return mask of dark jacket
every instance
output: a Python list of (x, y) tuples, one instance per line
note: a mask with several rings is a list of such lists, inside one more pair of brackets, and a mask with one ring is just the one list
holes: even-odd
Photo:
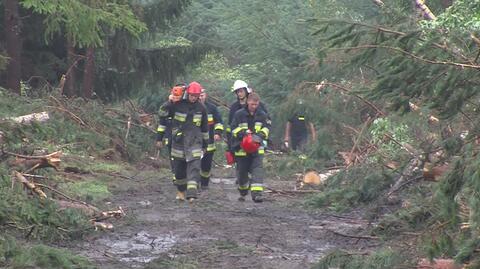
[[(248, 112), (247, 108), (243, 108), (236, 112), (233, 118), (231, 126), (232, 130), (232, 136), (231, 149), (235, 152), (235, 156), (245, 156), (248, 154), (239, 146), (244, 136), (249, 132), (253, 134), (257, 134), (262, 140), (267, 140), (268, 138), (271, 126), (271, 122), (269, 118), (267, 113), (262, 109), (258, 108), (256, 112), (252, 115)], [(263, 144), (255, 154), (264, 154), (264, 149)]]
[(218, 110), (217, 106), (210, 102), (206, 101), (205, 105), (207, 109), (208, 116), (209, 136), (207, 151), (212, 152), (216, 150), (215, 145), (214, 136), (215, 134), (222, 135), (224, 130), (223, 122), (220, 114)]
[(191, 103), (187, 100), (182, 100), (176, 103), (168, 102), (164, 103), (159, 111), (160, 123), (157, 135), (157, 140), (162, 140), (164, 132), (161, 132), (161, 126), (168, 126), (168, 118), (171, 117), (171, 127), (172, 143), (171, 156), (175, 158), (182, 159), (188, 161), (201, 158), (202, 154), (202, 150), (206, 151), (208, 144), (209, 137), (208, 128), (208, 119), (207, 110), (205, 106), (199, 102)]

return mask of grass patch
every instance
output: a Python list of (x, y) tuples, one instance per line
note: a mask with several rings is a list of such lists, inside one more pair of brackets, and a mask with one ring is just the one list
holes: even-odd
[(83, 257), (75, 255), (71, 252), (50, 247), (43, 245), (36, 245), (28, 247), (20, 246), (16, 240), (10, 237), (0, 236), (0, 267), (12, 269), (35, 268), (64, 269), (92, 269), (96, 268), (90, 261)]
[(114, 163), (98, 162), (94, 162), (94, 163), (89, 165), (88, 168), (90, 171), (95, 172), (101, 172), (105, 173), (114, 172), (118, 172), (124, 170), (125, 170), (125, 166), (120, 164)]
[(400, 255), (397, 251), (387, 248), (389, 249), (382, 249), (373, 253), (350, 253), (345, 251), (339, 250), (334, 251), (322, 259), (317, 264), (312, 267), (314, 269), (328, 269), (332, 268), (359, 269), (381, 269), (388, 268), (392, 269), (399, 268), (414, 268), (413, 264), (406, 264), (410, 260)]
[(66, 188), (71, 193), (78, 197), (87, 201), (99, 201), (107, 198), (111, 196), (111, 194), (106, 183), (95, 180), (89, 181), (84, 181), (72, 183), (68, 183), (68, 185)]

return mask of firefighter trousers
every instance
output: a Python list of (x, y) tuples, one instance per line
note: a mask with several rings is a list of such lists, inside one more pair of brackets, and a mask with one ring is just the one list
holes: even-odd
[(200, 178), (200, 171), (201, 159), (195, 159), (188, 162), (184, 159), (174, 158), (175, 178), (176, 178), (175, 183), (177, 187), (178, 191), (186, 191), (186, 199), (193, 198), (197, 198), (197, 188)]
[(252, 198), (255, 192), (263, 192), (264, 171), (263, 166), (263, 155), (257, 154), (247, 154), (247, 156), (236, 156), (237, 181), (239, 185), (238, 188), (241, 196), (247, 195), (249, 190), (252, 192)]
[(204, 187), (208, 187), (211, 174), (212, 163), (213, 161), (214, 151), (209, 151), (204, 154), (201, 160), (201, 169), (200, 173), (201, 181), (201, 186)]

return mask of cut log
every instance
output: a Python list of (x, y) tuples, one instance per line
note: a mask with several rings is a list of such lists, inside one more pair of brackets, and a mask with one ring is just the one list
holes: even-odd
[(44, 112), (30, 114), (22, 116), (16, 117), (10, 117), (6, 119), (11, 120), (15, 122), (25, 124), (25, 123), (38, 122), (44, 122), (49, 120), (49, 116), (48, 112)]
[(39, 156), (30, 156), (22, 155), (6, 152), (8, 154), (16, 157), (15, 160), (11, 161), (9, 165), (20, 168), (26, 173), (28, 173), (38, 168), (51, 167), (58, 171), (61, 162), (60, 158), (62, 154), (61, 150), (47, 155)]
[(95, 230), (101, 229), (106, 230), (113, 230), (114, 227), (113, 224), (104, 222), (100, 222), (92, 221), (92, 223), (95, 228)]
[(14, 171), (14, 175), (16, 179), (33, 192), (39, 195), (41, 199), (43, 199), (47, 198), (46, 194), (43, 192), (41, 188), (35, 185), (36, 184), (26, 179), (22, 174), (17, 171)]

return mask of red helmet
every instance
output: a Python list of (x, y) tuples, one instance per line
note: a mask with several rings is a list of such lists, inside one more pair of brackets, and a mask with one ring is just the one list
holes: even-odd
[(244, 136), (240, 145), (243, 150), (247, 153), (254, 153), (259, 149), (260, 145), (260, 143), (253, 137), (251, 133), (248, 133), (248, 134)]
[(187, 93), (189, 94), (196, 95), (200, 95), (203, 88), (199, 83), (194, 81), (190, 83), (187, 89)]

